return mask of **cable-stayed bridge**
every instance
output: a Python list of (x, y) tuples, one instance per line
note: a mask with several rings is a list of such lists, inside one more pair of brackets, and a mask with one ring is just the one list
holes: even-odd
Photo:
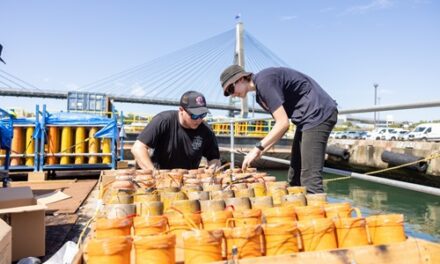
[[(231, 105), (228, 98), (224, 98), (219, 79), (220, 73), (228, 66), (236, 62), (236, 30), (232, 29), (197, 43), (129, 69), (111, 75), (81, 87), (80, 92), (104, 93), (116, 102), (143, 103), (170, 105), (176, 105), (181, 96), (185, 91), (194, 90), (201, 92), (205, 95), (210, 108), (217, 109), (238, 109), (238, 107)], [(289, 66), (248, 32), (243, 32), (243, 43), (245, 67), (247, 71), (257, 72), (267, 67)], [(0, 95), (9, 96), (42, 97), (63, 99), (67, 97), (67, 91), (48, 91), (40, 89), (29, 83), (0, 69)]]
[[(247, 71), (257, 72), (267, 67), (289, 66), (248, 32), (242, 31), (239, 36), (239, 28), (243, 23), (238, 23), (236, 29), (232, 29), (171, 53), (134, 67), (111, 75), (80, 87), (79, 91), (93, 93), (104, 93), (115, 102), (169, 105), (178, 105), (180, 97), (185, 91), (194, 90), (204, 93), (210, 109), (239, 110), (240, 106), (230, 102), (228, 98), (224, 97), (220, 86), (219, 75), (226, 67), (232, 64), (239, 64), (244, 66)], [(43, 90), (27, 82), (0, 69), (0, 96), (39, 97), (45, 98), (66, 99), (69, 91), (57, 90)], [(400, 105), (377, 106), (366, 108), (340, 110), (339, 114), (348, 114), (430, 107), (440, 107), (440, 101), (423, 102)], [(241, 44), (240, 52), (236, 51), (238, 39)], [(264, 112), (259, 106), (254, 112)], [(254, 100), (250, 96), (247, 100)]]

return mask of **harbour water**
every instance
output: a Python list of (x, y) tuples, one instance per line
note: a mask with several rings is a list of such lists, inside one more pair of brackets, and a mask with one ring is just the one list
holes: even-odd
[[(330, 202), (340, 202), (344, 201), (349, 202), (355, 207), (359, 208), (364, 216), (375, 214), (385, 214), (394, 213), (403, 214), (405, 219), (405, 230), (408, 235), (436, 242), (440, 242), (440, 197), (370, 182), (350, 178), (325, 182), (325, 188)], [(277, 177), (278, 180), (286, 180), (287, 171), (283, 170), (272, 170), (267, 172)], [(324, 181), (333, 179), (342, 178), (339, 175), (325, 174)]]

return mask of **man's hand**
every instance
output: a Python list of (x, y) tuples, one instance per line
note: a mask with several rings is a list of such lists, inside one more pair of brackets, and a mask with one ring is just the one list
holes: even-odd
[(260, 158), (262, 154), (262, 152), (261, 150), (257, 148), (253, 148), (245, 157), (242, 164), (242, 171), (245, 171), (249, 166), (250, 168), (251, 163), (255, 160)]
[(218, 164), (211, 164), (208, 168), (207, 166), (207, 170), (213, 172), (211, 173), (216, 173), (217, 170), (219, 166), (216, 165)]
[(214, 173), (218, 168), (219, 166), (220, 168), (221, 163), (219, 159), (215, 159), (208, 161), (208, 169), (213, 171)]

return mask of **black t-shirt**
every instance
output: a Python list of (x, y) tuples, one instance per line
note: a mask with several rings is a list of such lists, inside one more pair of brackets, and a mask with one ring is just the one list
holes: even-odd
[(258, 104), (271, 113), (272, 113), (282, 105), (293, 123), (302, 131), (315, 127), (330, 117), (330, 116), (337, 108), (336, 102), (320, 87), (318, 83), (308, 76), (295, 70), (282, 67), (277, 68), (268, 68), (259, 72), (253, 76), (253, 80), (256, 87), (256, 99)]
[(219, 159), (220, 156), (217, 141), (215, 135), (205, 123), (200, 124), (197, 129), (186, 129), (180, 125), (178, 117), (178, 111), (165, 111), (156, 115), (152, 120), (139, 135), (137, 139), (145, 144), (150, 148), (154, 149), (152, 160), (156, 168), (165, 169), (181, 168), (188, 169), (194, 169), (199, 167), (202, 156), (206, 157), (208, 161), (215, 159)]

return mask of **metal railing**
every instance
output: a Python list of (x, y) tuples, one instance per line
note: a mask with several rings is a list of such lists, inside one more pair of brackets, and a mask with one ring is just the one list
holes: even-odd
[[(233, 131), (235, 136), (240, 136), (263, 137), (271, 130), (274, 124), (274, 120), (270, 117), (263, 117), (261, 118), (228, 118), (216, 119), (216, 118), (208, 120), (208, 122), (212, 127), (213, 132), (217, 135), (229, 135), (231, 130), (231, 119), (234, 127)], [(401, 110), (421, 108), (440, 107), (440, 101), (431, 101), (429, 102), (425, 102), (406, 104), (387, 105), (353, 109), (344, 109), (339, 111), (339, 115), (349, 114), (353, 114), (373, 112), (378, 112), (396, 110)], [(151, 120), (153, 115), (140, 114), (136, 113), (128, 113), (124, 118), (127, 132), (139, 133)], [(291, 125), (287, 133), (286, 132), (287, 137), (293, 136), (294, 129), (294, 125)], [(217, 109), (216, 105), (212, 106), (210, 104), (210, 108)]]

